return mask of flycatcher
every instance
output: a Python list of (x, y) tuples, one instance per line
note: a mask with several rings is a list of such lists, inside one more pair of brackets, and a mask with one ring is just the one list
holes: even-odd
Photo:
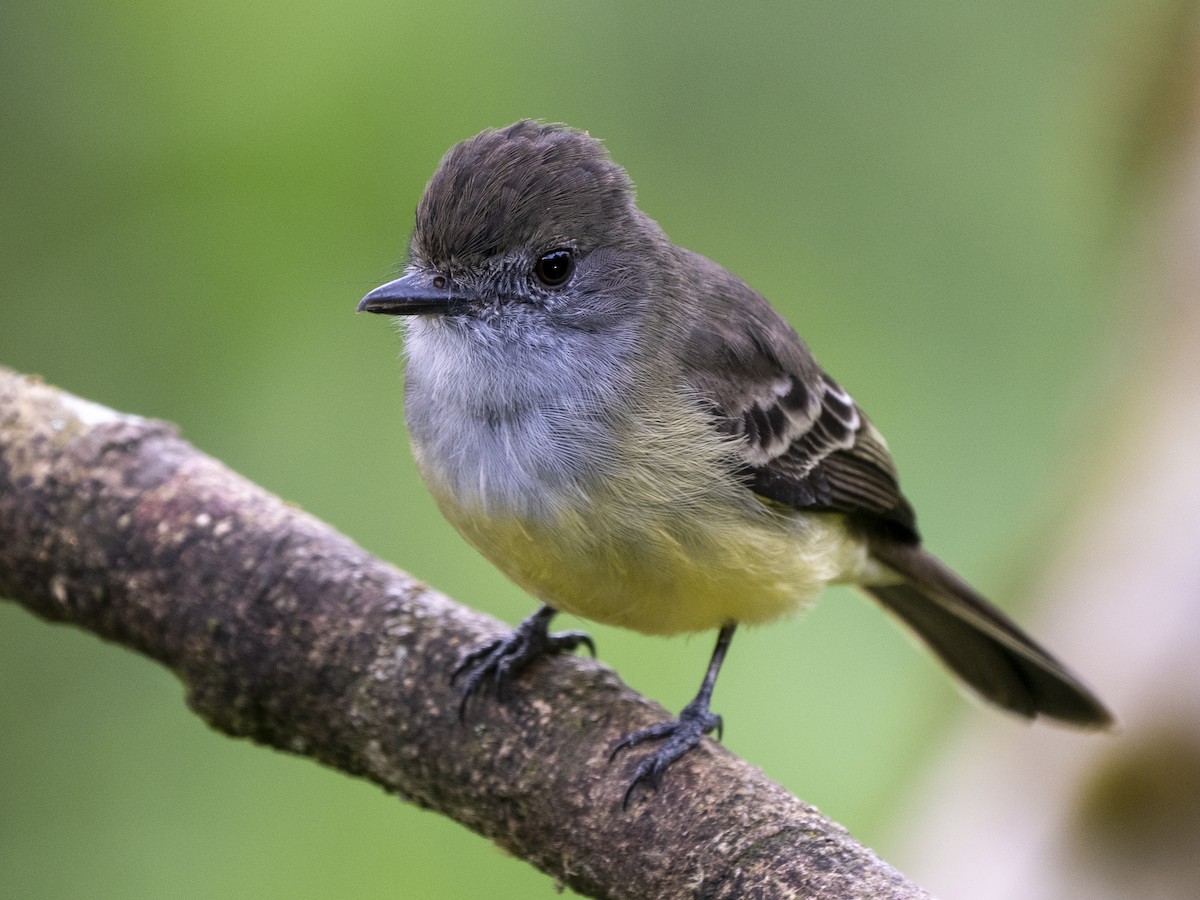
[(1100, 701), (1052, 656), (923, 547), (884, 439), (845, 390), (821, 369), (801, 339), (764, 298), (720, 265), (676, 245), (636, 206), (632, 182), (595, 138), (563, 126), (522, 121), (501, 130), (488, 130), (448, 150), (418, 204), (405, 275), (367, 294), (357, 310), (406, 317), (406, 417), (417, 465), (443, 514), (483, 555), (544, 605), (511, 633), (466, 654), (454, 675), (463, 679), (462, 710), (473, 694), (491, 688), (497, 693), (536, 657), (592, 644), (585, 634), (547, 631), (557, 610), (655, 635), (719, 629), (716, 647), (699, 692), (676, 719), (627, 736), (613, 751), (658, 742), (636, 768), (625, 802), (640, 783), (654, 788), (669, 765), (722, 723), (709, 707), (715, 681), (737, 625), (764, 622), (808, 606), (829, 583), (856, 584), (907, 624), (954, 673), (983, 698), (1028, 718), (1043, 715), (1084, 727), (1105, 727), (1113, 720)]

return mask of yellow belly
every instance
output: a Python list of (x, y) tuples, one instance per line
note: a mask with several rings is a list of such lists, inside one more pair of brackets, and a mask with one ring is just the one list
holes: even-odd
[(438, 497), (443, 512), (461, 533), (505, 574), (544, 603), (582, 617), (651, 634), (671, 634), (712, 629), (730, 622), (757, 623), (803, 608), (830, 582), (855, 578), (866, 562), (864, 545), (849, 534), (840, 515), (779, 512), (751, 500), (685, 515), (676, 510), (621, 509), (598, 497), (582, 512), (562, 511), (553, 520), (532, 521), (474, 513)]
[(567, 426), (556, 417), (529, 413), (490, 423), (467, 420), (454, 441), (441, 441), (442, 432), (424, 426), (412, 429), (415, 457), (430, 490), (446, 518), (486, 557), (517, 584), (548, 605), (593, 620), (656, 635), (713, 629), (730, 622), (759, 623), (805, 607), (829, 582), (861, 579), (868, 560), (864, 543), (849, 533), (840, 514), (801, 512), (759, 501), (738, 478), (738, 447), (715, 430), (705, 407), (667, 387), (662, 395), (628, 410), (626, 418), (599, 430)]

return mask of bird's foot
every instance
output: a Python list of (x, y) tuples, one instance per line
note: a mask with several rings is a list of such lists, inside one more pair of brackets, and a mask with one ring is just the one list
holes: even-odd
[(652, 791), (658, 790), (663, 774), (669, 766), (685, 753), (697, 746), (704, 735), (716, 731), (719, 740), (723, 723), (720, 716), (711, 712), (707, 704), (697, 700), (685, 707), (677, 720), (658, 724), (628, 735), (614, 748), (610, 756), (610, 763), (620, 752), (648, 741), (665, 741), (639, 763), (624, 796), (622, 808), (627, 808), (630, 800), (639, 785), (644, 784)]
[(493, 640), (464, 654), (453, 673), (451, 680), (452, 684), (462, 678), (462, 688), (459, 707), (459, 719), (464, 720), (468, 703), (473, 695), (491, 690), (501, 702), (506, 699), (508, 685), (531, 663), (540, 657), (574, 650), (581, 645), (586, 646), (594, 658), (595, 654), (594, 642), (585, 632), (573, 631), (550, 634), (547, 625), (556, 612), (549, 607), (545, 607), (521, 622), (511, 633)]

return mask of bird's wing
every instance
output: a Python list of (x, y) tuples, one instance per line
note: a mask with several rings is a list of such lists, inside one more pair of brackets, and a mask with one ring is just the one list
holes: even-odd
[(740, 296), (728, 315), (698, 318), (692, 325), (688, 343), (692, 388), (712, 410), (717, 428), (735, 438), (742, 465), (740, 475), (749, 488), (767, 500), (798, 509), (844, 513), (857, 525), (908, 543), (919, 540), (913, 511), (899, 490), (897, 474), (884, 439), (841, 386), (821, 370), (799, 336), (760, 296), (738, 281), (730, 287)]

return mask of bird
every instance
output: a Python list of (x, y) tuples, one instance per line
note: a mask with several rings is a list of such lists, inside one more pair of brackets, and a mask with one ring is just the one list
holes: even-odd
[(774, 620), (809, 607), (828, 584), (854, 584), (904, 623), (976, 695), (1024, 718), (1045, 717), (1082, 728), (1107, 729), (1114, 719), (1099, 699), (1059, 661), (924, 547), (885, 439), (847, 391), (822, 369), (795, 330), (754, 288), (719, 264), (675, 244), (637, 204), (632, 180), (596, 137), (565, 125), (524, 120), (465, 139), (445, 152), (417, 205), (404, 274), (363, 296), (357, 311), (393, 316), (404, 324), (405, 415), (416, 465), (442, 514), (481, 554), (542, 604), (510, 633), (466, 651), (451, 676), (461, 683), (460, 717), (472, 697), (493, 691), (502, 701), (515, 678), (538, 658), (594, 645), (585, 632), (548, 630), (558, 611), (655, 636), (717, 630), (716, 645), (698, 692), (676, 718), (627, 735), (609, 757), (649, 743), (622, 798), (626, 807), (639, 787), (656, 792), (671, 765), (724, 723), (711, 707), (715, 683), (737, 627)]

